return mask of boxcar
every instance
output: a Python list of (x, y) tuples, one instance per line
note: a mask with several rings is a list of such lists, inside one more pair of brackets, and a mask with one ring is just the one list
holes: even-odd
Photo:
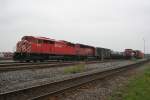
[(106, 59), (110, 58), (111, 54), (111, 50), (109, 49), (104, 48), (96, 47), (95, 52), (95, 56), (99, 59), (103, 59), (101, 60)]

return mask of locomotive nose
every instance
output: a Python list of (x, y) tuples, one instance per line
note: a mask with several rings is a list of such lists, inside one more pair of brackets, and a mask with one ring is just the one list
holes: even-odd
[(18, 42), (17, 47), (17, 52), (19, 52), (26, 53), (30, 51), (31, 46), (29, 42), (25, 40)]

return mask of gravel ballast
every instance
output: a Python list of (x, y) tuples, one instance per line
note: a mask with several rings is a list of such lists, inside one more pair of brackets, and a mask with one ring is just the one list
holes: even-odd
[[(138, 67), (134, 69), (125, 71), (124, 72), (115, 74), (116, 75), (109, 76), (105, 78), (91, 82), (87, 84), (85, 84), (79, 87), (65, 91), (63, 93), (55, 95), (47, 96), (48, 97), (37, 99), (40, 100), (110, 100), (110, 97), (113, 96), (114, 93), (118, 95), (118, 97), (120, 93), (116, 90), (120, 90), (119, 89), (124, 87), (130, 82), (128, 81), (134, 78), (134, 77), (140, 73), (141, 73), (149, 67), (146, 66), (142, 66), (144, 67)], [(118, 99), (116, 100), (120, 100), (122, 99)]]
[[(8, 90), (12, 90), (18, 88), (24, 88), (31, 85), (31, 86), (35, 84), (38, 84), (38, 82), (44, 82), (46, 80), (51, 81), (60, 80), (58, 79), (63, 79), (64, 77), (74, 75), (71, 73), (65, 73), (64, 70), (66, 67), (53, 67), (49, 68), (37, 69), (19, 70), (15, 71), (5, 72), (0, 73), (0, 92)], [(104, 69), (109, 68), (113, 66), (120, 66), (128, 64), (133, 63), (133, 61), (115, 61), (117, 62), (113, 62), (101, 63), (85, 65), (85, 67), (83, 71), (84, 72), (86, 72), (94, 70)]]

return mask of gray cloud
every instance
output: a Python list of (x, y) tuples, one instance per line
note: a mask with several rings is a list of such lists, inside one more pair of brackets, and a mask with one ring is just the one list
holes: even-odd
[(125, 48), (130, 48), (143, 50), (143, 36), (146, 40), (146, 52), (150, 51), (150, 39), (149, 41), (150, 33), (149, 35), (150, 30), (149, 26), (150, 26), (150, 0), (0, 0), (0, 47), (1, 45), (0, 51), (12, 51), (15, 46), (16, 42), (24, 35), (42, 36), (58, 39), (62, 39), (74, 42), (78, 42), (91, 45), (110, 48), (116, 50), (121, 51)]

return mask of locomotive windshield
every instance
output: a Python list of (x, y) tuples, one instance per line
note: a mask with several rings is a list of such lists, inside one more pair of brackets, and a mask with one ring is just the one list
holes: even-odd
[(35, 38), (28, 36), (26, 36), (21, 39), (24, 40), (25, 40), (29, 42), (37, 43), (36, 39), (33, 39)]
[(26, 40), (29, 41), (30, 39), (31, 38), (26, 36), (22, 38), (22, 40)]

